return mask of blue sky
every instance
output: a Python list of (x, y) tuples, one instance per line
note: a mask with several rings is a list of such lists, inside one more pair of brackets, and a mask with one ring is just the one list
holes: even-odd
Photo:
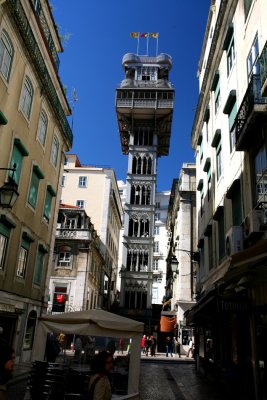
[[(68, 119), (73, 126), (74, 141), (71, 153), (76, 153), (83, 164), (107, 166), (114, 169), (118, 180), (126, 180), (127, 157), (121, 153), (120, 141), (115, 109), (115, 90), (125, 76), (121, 64), (123, 55), (130, 52), (137, 53), (137, 40), (130, 37), (130, 32), (159, 32), (158, 53), (169, 53), (173, 59), (173, 67), (170, 73), (170, 80), (175, 88), (175, 104), (169, 156), (160, 158), (158, 165), (158, 174), (157, 191), (171, 189), (173, 179), (178, 177), (183, 162), (194, 162), (194, 154), (191, 148), (190, 136), (198, 97), (197, 67), (200, 56), (210, 4), (210, 0), (193, 0), (189, 1), (175, 0), (162, 1), (158, 0), (135, 1), (115, 0), (51, 0), (54, 10), (55, 19), (61, 33), (69, 38), (63, 45), (64, 51), (60, 56), (60, 67), (59, 72), (63, 85), (67, 87), (67, 97), (72, 103), (72, 92), (75, 87), (78, 99), (74, 104), (73, 118)], [(156, 39), (149, 39), (149, 55), (156, 55)], [(146, 39), (140, 39), (139, 54), (146, 54)]]

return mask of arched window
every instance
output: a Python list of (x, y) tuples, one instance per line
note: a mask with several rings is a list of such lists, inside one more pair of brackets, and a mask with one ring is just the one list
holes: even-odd
[(20, 106), (22, 111), (27, 119), (31, 118), (30, 117), (33, 99), (33, 96), (34, 92), (32, 84), (28, 76), (26, 76), (24, 81), (21, 99)]
[(143, 159), (143, 166), (142, 171), (145, 176), (147, 173), (147, 159), (146, 155)]
[(151, 157), (148, 157), (147, 170), (147, 174), (149, 174), (149, 176), (152, 172), (152, 161)]
[(135, 174), (136, 173), (137, 161), (135, 156), (133, 157), (132, 166), (132, 173)]
[(11, 41), (6, 31), (3, 30), (1, 35), (0, 42), (0, 71), (7, 81), (9, 81), (10, 74), (11, 70), (12, 62), (14, 54), (14, 49)]
[(48, 123), (48, 119), (46, 114), (43, 110), (40, 115), (40, 117), (38, 126), (37, 137), (39, 141), (42, 145), (43, 146), (45, 145), (47, 130)]
[(142, 172), (142, 161), (141, 157), (138, 157), (137, 160), (137, 169), (136, 173), (139, 174), (143, 173)]

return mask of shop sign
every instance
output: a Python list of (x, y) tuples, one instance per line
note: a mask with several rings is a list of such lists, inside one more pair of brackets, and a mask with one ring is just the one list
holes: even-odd
[(220, 310), (224, 312), (235, 312), (233, 313), (247, 312), (249, 309), (249, 305), (247, 302), (243, 302), (232, 300), (220, 300), (219, 303)]
[(15, 306), (13, 305), (8, 304), (0, 303), (0, 312), (7, 312), (14, 313), (15, 311)]

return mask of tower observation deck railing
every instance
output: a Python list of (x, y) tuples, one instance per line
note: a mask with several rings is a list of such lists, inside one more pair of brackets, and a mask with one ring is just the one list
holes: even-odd
[(131, 99), (117, 99), (116, 104), (117, 107), (121, 107), (140, 108), (174, 108), (174, 100), (159, 100)]

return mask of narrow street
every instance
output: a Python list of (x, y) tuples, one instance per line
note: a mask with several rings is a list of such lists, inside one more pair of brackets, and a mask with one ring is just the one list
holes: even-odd
[[(225, 400), (226, 396), (222, 389), (217, 386), (206, 378), (197, 375), (195, 368), (195, 364), (189, 361), (172, 359), (168, 360), (159, 357), (155, 359), (141, 359), (140, 384), (140, 400)], [(8, 391), (8, 400), (24, 400), (27, 379), (26, 378), (10, 384)]]
[(225, 400), (225, 393), (206, 378), (197, 375), (194, 364), (185, 362), (163, 361), (150, 361), (141, 361), (140, 390), (140, 400), (207, 400)]

